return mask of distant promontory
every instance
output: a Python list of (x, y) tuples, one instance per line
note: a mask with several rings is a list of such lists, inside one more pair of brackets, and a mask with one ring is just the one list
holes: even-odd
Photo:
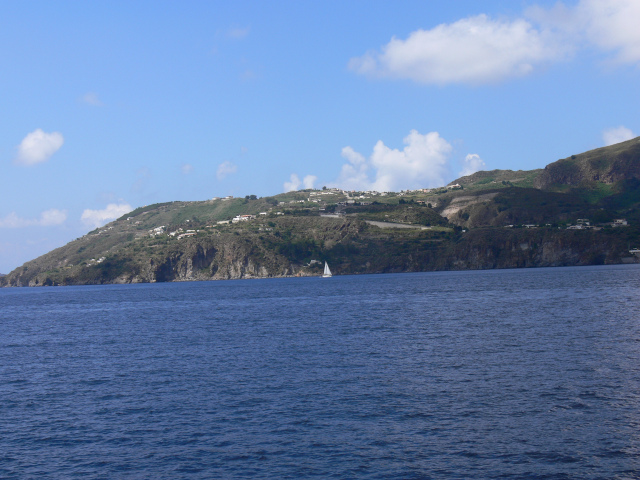
[(441, 188), (395, 192), (349, 191), (333, 188), (303, 190), (267, 197), (217, 198), (196, 202), (176, 201), (141, 207), (0, 277), (2, 286), (31, 286), (181, 281), (321, 275), (326, 260), (335, 274), (348, 274), (637, 263), (640, 244), (640, 138), (579, 154), (549, 164), (543, 169), (528, 171), (495, 170), (478, 172), (458, 179)]

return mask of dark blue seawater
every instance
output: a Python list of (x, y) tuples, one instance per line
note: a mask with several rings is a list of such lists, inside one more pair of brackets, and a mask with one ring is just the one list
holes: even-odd
[(0, 289), (0, 478), (209, 479), (215, 478), (460, 479), (516, 478), (549, 479), (640, 479), (640, 267), (616, 266), (285, 279), (113, 286)]

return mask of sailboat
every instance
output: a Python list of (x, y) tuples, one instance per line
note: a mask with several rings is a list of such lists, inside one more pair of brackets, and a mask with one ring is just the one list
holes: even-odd
[(326, 261), (325, 262), (323, 277), (324, 278), (332, 277), (332, 274)]

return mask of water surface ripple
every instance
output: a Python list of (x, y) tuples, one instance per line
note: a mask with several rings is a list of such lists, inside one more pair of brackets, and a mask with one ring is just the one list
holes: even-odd
[(202, 479), (218, 478), (421, 479), (631, 479), (640, 477), (640, 269), (636, 266), (594, 267), (263, 280), (0, 290), (0, 478), (141, 478)]

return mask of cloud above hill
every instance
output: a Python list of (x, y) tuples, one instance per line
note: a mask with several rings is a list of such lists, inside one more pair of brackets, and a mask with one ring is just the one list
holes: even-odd
[(623, 126), (618, 127), (606, 129), (603, 133), (603, 139), (605, 146), (609, 146), (615, 144), (628, 140), (635, 138), (636, 135), (629, 129)]
[(465, 158), (463, 164), (463, 169), (460, 171), (459, 176), (465, 176), (470, 175), (481, 170), (486, 166), (484, 161), (480, 157), (478, 154), (468, 154)]
[(497, 82), (512, 77), (517, 77), (529, 74), (538, 66), (546, 62), (553, 61), (566, 55), (567, 49), (546, 31), (537, 29), (523, 18), (510, 21), (492, 19), (485, 14), (459, 20), (451, 24), (443, 24), (429, 30), (418, 30), (410, 34), (407, 39), (392, 38), (379, 52), (371, 51), (360, 57), (351, 59), (349, 66), (355, 72), (371, 76), (409, 79), (419, 83), (444, 85), (450, 83), (484, 84)]
[(302, 185), (304, 189), (313, 189), (318, 176), (312, 175), (306, 175), (301, 181), (298, 175), (294, 173), (290, 177), (290, 181), (284, 182), (283, 187), (285, 192), (294, 191), (299, 190)]
[(87, 227), (97, 228), (126, 214), (134, 209), (128, 203), (111, 203), (101, 210), (97, 210), (85, 209), (81, 216), (81, 220)]
[(436, 132), (431, 132), (423, 135), (413, 129), (403, 140), (405, 147), (401, 150), (389, 148), (380, 140), (375, 144), (372, 154), (367, 158), (349, 146), (342, 149), (342, 156), (348, 161), (342, 167), (339, 177), (335, 184), (341, 188), (348, 190), (366, 190), (389, 191), (437, 186), (444, 185), (444, 177), (448, 174), (449, 158), (453, 149), (451, 145)]
[(57, 132), (47, 133), (41, 129), (37, 129), (25, 136), (25, 137), (17, 148), (17, 155), (14, 162), (20, 165), (30, 166), (47, 161), (52, 155), (62, 147), (64, 139), (61, 133)]
[(372, 50), (349, 61), (349, 68), (355, 72), (372, 77), (406, 79), (423, 84), (463, 84), (474, 85), (494, 83), (530, 74), (546, 65), (571, 58), (575, 52), (588, 49), (604, 52), (610, 62), (621, 64), (640, 64), (640, 30), (637, 25), (640, 14), (640, 2), (636, 0), (581, 0), (574, 6), (568, 7), (560, 3), (549, 9), (537, 6), (527, 9), (522, 17), (513, 19), (495, 19), (483, 14), (464, 18), (452, 23), (438, 25), (430, 29), (417, 29), (404, 39), (394, 37), (378, 50)]
[(218, 180), (222, 180), (228, 176), (232, 174), (236, 173), (237, 169), (236, 165), (229, 161), (226, 161), (220, 164), (219, 164), (217, 169), (216, 176)]
[(535, 6), (528, 9), (525, 14), (532, 20), (539, 23), (565, 36), (565, 42), (571, 42), (582, 48), (594, 48), (608, 54), (607, 61), (618, 64), (640, 64), (640, 30), (637, 25), (640, 17), (640, 3), (636, 0), (580, 0), (573, 8), (560, 3), (549, 9)]

